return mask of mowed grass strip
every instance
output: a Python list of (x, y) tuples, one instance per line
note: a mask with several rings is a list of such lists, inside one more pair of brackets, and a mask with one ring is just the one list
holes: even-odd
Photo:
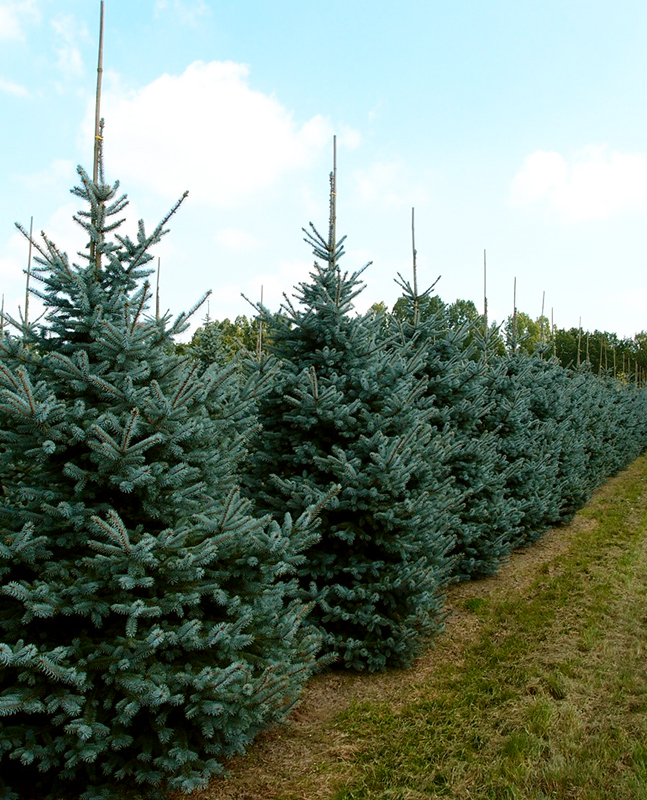
[(459, 663), (440, 663), (435, 673), (416, 685), (407, 704), (374, 701), (352, 705), (338, 718), (337, 727), (360, 745), (344, 785), (335, 789), (334, 800), (390, 799), (407, 800), (441, 797), (539, 800), (544, 798), (647, 799), (647, 460), (645, 456), (604, 487), (578, 516), (586, 521), (557, 560), (544, 563), (533, 581), (494, 598), (471, 597), (463, 603), (480, 621), (479, 637), (464, 651)]
[(371, 676), (334, 672), (315, 677), (305, 689), (303, 701), (289, 722), (264, 734), (245, 757), (232, 760), (230, 777), (214, 779), (208, 788), (191, 796), (192, 800), (416, 800), (445, 797), (474, 800), (561, 798), (647, 800), (647, 459), (646, 455), (602, 487), (569, 526), (549, 532), (541, 542), (513, 556), (496, 577), (451, 587), (448, 594), (449, 621), (436, 646), (420, 657), (412, 669)]

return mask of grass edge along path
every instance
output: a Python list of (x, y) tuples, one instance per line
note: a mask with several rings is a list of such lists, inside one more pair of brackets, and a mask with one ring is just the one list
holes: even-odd
[(569, 526), (549, 532), (546, 539), (511, 559), (494, 578), (451, 587), (447, 605), (455, 610), (437, 644), (410, 669), (381, 676), (326, 675), (315, 678), (292, 722), (264, 736), (246, 758), (234, 761), (232, 778), (215, 780), (199, 797), (203, 800), (369, 800), (421, 800), (427, 798), (538, 800), (546, 798), (637, 800), (647, 795), (647, 455), (600, 488)]

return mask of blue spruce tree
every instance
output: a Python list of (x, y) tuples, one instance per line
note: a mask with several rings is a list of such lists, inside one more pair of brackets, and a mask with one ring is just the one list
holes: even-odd
[[(447, 532), (452, 525), (450, 482), (440, 452), (445, 443), (430, 424), (431, 402), (424, 398), (424, 381), (415, 375), (419, 367), (416, 354), (385, 345), (382, 329), (384, 318), (371, 312), (363, 316), (352, 314), (353, 302), (363, 288), (360, 271), (350, 275), (339, 270), (344, 240), (336, 241), (334, 173), (331, 177), (331, 225), (327, 240), (312, 226), (306, 239), (322, 263), (315, 262), (309, 281), (298, 285), (295, 304), (288, 300), (280, 315), (261, 309), (270, 343), (269, 351), (279, 363), (271, 388), (259, 401), (259, 419), (263, 427), (250, 457), (246, 490), (260, 511), (278, 515), (285, 506), (297, 517), (337, 485), (339, 492), (322, 510), (321, 539), (308, 549), (299, 577), (303, 598), (315, 603), (311, 618), (325, 636), (326, 650), (336, 652), (345, 667), (372, 671), (409, 663), (424, 641), (439, 628), (443, 600), (440, 591), (449, 573), (446, 553), (452, 542)], [(259, 370), (267, 368), (262, 359)]]
[(475, 334), (466, 323), (453, 328), (447, 316), (445, 304), (431, 293), (433, 286), (418, 294), (414, 259), (414, 286), (401, 277), (397, 282), (404, 291), (393, 309), (400, 321), (402, 336), (406, 346), (415, 348), (420, 354), (420, 373), (426, 380), (426, 392), (433, 401), (433, 423), (446, 438), (445, 459), (447, 468), (452, 477), (456, 511), (454, 535), (455, 543), (452, 552), (452, 576), (454, 580), (465, 580), (495, 573), (510, 550), (509, 530), (511, 519), (504, 492), (503, 459), (497, 448), (496, 434), (483, 422), (492, 409), (492, 399), (487, 391), (484, 371), (487, 367), (479, 357)]
[(504, 490), (508, 520), (508, 540), (511, 550), (526, 545), (540, 537), (554, 518), (556, 467), (552, 442), (547, 439), (548, 427), (533, 413), (532, 358), (523, 352), (512, 351), (506, 355), (489, 355), (484, 378), (490, 402), (489, 408), (483, 418), (484, 429), (494, 432), (496, 446), (502, 461), (502, 474), (505, 483)]
[(320, 637), (304, 621), (306, 609), (295, 598), (290, 576), (303, 562), (302, 551), (316, 539), (308, 509), (295, 523), (277, 512), (275, 520), (253, 514), (238, 490), (237, 468), (252, 420), (229, 368), (203, 368), (191, 358), (175, 355), (172, 338), (186, 327), (187, 317), (147, 317), (150, 248), (161, 239), (170, 215), (148, 236), (141, 222), (135, 240), (119, 232), (126, 200), (101, 175), (96, 183), (79, 167), (81, 186), (72, 191), (89, 205), (77, 218), (91, 242), (77, 265), (45, 237), (36, 273), (47, 314), (44, 325), (20, 326), (20, 335), (0, 338), (0, 475), (3, 489), (0, 518), (0, 795), (6, 799), (32, 795), (40, 800), (69, 797), (97, 800), (127, 797), (139, 791), (158, 797), (163, 789), (191, 791), (222, 770), (223, 758), (241, 752), (259, 730), (282, 717), (294, 703), (316, 660)]

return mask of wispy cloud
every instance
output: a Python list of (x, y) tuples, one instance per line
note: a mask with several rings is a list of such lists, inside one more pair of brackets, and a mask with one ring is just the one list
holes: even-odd
[(405, 164), (399, 161), (377, 162), (366, 169), (355, 171), (353, 176), (354, 188), (359, 200), (363, 203), (375, 204), (382, 207), (389, 208), (410, 206), (424, 203), (428, 198), (428, 193), (426, 188), (418, 178), (412, 174)]
[(216, 242), (229, 251), (238, 253), (243, 252), (249, 252), (258, 249), (261, 243), (250, 232), (240, 229), (234, 228), (220, 229), (215, 236)]
[(0, 0), (0, 41), (21, 40), (25, 38), (24, 26), (27, 21), (39, 21), (40, 15), (36, 0)]
[(569, 161), (557, 151), (537, 151), (528, 156), (510, 184), (510, 195), (513, 205), (521, 206), (540, 203), (552, 210), (566, 223), (575, 223), (590, 220), (605, 220), (622, 213), (647, 208), (647, 156), (643, 154), (626, 154), (610, 150), (605, 146), (589, 146), (577, 152)]
[(55, 34), (55, 48), (57, 55), (59, 68), (66, 78), (74, 78), (83, 74), (83, 62), (80, 50), (78, 46), (79, 39), (88, 36), (87, 27), (83, 24), (79, 24), (72, 14), (57, 16), (51, 23)]
[(75, 169), (75, 165), (71, 161), (62, 159), (56, 159), (45, 169), (37, 172), (19, 176), (19, 180), (28, 188), (34, 191), (46, 188), (64, 186), (69, 186), (78, 181)]
[(29, 90), (25, 87), (12, 81), (0, 77), (0, 91), (18, 97), (26, 97), (30, 96)]
[(262, 291), (264, 305), (269, 308), (278, 309), (285, 300), (284, 293), (292, 297), (292, 287), (307, 279), (312, 267), (310, 260), (280, 260), (277, 268), (271, 271), (264, 271), (255, 275), (220, 285), (210, 300), (210, 314), (217, 319), (228, 317), (232, 318), (241, 313), (255, 315), (252, 307), (241, 304), (241, 293), (253, 303), (259, 303)]
[[(333, 131), (330, 121), (319, 114), (299, 125), (291, 113), (274, 97), (255, 90), (249, 84), (249, 71), (245, 65), (231, 62), (194, 62), (180, 75), (164, 75), (139, 90), (128, 92), (115, 85), (104, 90), (103, 109), (109, 123), (106, 133), (113, 168), (122, 179), (135, 181), (167, 197), (174, 197), (188, 187), (194, 200), (222, 207), (231, 207), (273, 185), (282, 175), (308, 167), (330, 146)], [(84, 127), (84, 138), (88, 137), (94, 122), (89, 112)], [(355, 143), (358, 138), (345, 130), (344, 137)]]
[(155, 9), (155, 15), (158, 16), (164, 13), (172, 12), (181, 23), (191, 26), (195, 26), (199, 22), (200, 18), (209, 13), (209, 9), (204, 0), (156, 0)]

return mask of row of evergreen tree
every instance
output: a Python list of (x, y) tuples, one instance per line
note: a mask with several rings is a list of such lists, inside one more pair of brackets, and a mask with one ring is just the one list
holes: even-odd
[[(554, 356), (564, 368), (587, 367), (599, 377), (614, 377), (624, 382), (632, 382), (642, 387), (647, 384), (647, 332), (643, 331), (623, 339), (613, 332), (575, 328), (566, 329), (552, 326), (548, 318), (540, 315), (536, 320), (518, 309), (499, 326), (494, 324), (488, 335), (490, 350), (502, 355), (516, 348), (530, 354)], [(259, 319), (239, 315), (233, 319), (214, 320), (207, 317), (204, 323), (194, 334), (191, 344), (195, 347), (201, 347), (201, 340), (209, 336), (213, 342), (217, 336), (219, 343), (218, 359), (234, 358), (242, 348), (253, 350), (257, 347), (259, 332)], [(421, 301), (419, 311), (421, 316), (443, 312), (447, 326), (457, 330), (468, 328), (470, 332), (464, 342), (470, 345), (474, 335), (487, 325), (484, 315), (479, 312), (473, 301), (460, 299), (447, 304), (435, 293)], [(371, 307), (375, 313), (383, 313), (392, 318), (392, 325), (407, 318), (406, 300), (401, 296), (390, 312), (384, 302), (374, 303)], [(178, 344), (180, 352), (188, 352), (189, 344)]]
[(108, 800), (202, 787), (230, 755), (242, 752), (259, 730), (285, 717), (313, 671), (331, 663), (370, 671), (408, 664), (443, 623), (443, 589), (451, 581), (492, 574), (511, 551), (571, 516), (598, 484), (637, 456), (647, 444), (647, 397), (643, 391), (517, 351), (500, 354), (491, 342), (449, 322), (444, 310), (420, 314), (426, 299), (403, 280), (402, 317), (353, 313), (353, 301), (362, 289), (361, 272), (342, 273), (343, 240), (336, 242), (333, 202), (328, 237), (312, 228), (306, 236), (318, 260), (309, 279), (278, 314), (259, 307), (265, 346), (227, 360), (214, 327), (185, 355), (173, 346), (190, 317), (147, 316), (151, 252), (177, 206), (150, 235), (141, 222), (135, 240), (119, 232), (126, 199), (104, 180), (102, 164), (96, 182), (79, 168), (81, 183), (73, 192), (88, 205), (77, 217), (90, 242), (77, 265), (47, 239), (38, 243), (37, 293), (48, 311), (42, 325), (12, 321), (16, 333), (0, 337), (0, 579), (0, 793), (3, 798)]

